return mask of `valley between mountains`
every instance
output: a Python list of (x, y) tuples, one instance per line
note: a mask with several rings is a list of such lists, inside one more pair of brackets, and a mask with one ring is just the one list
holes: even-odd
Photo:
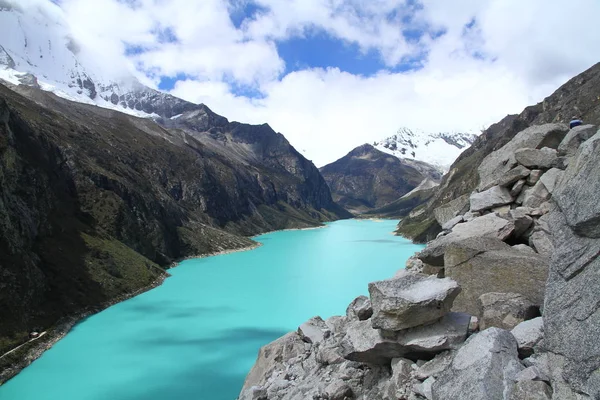
[[(182, 374), (187, 379), (211, 383), (212, 393), (219, 392), (219, 384), (239, 394), (238, 400), (583, 400), (600, 398), (600, 62), (568, 81), (540, 102), (479, 132), (432, 132), (403, 127), (383, 140), (361, 144), (342, 158), (319, 168), (267, 123), (255, 125), (232, 121), (214, 112), (206, 105), (193, 103), (148, 87), (132, 76), (114, 77), (91, 62), (60, 18), (53, 19), (43, 13), (27, 13), (16, 2), (0, 1), (0, 399), (18, 374), (77, 326), (126, 330), (120, 323), (94, 325), (84, 318), (94, 314), (125, 323), (133, 319), (101, 311), (117, 303), (127, 312), (142, 313), (147, 335), (132, 331), (115, 337), (140, 339), (138, 355), (159, 354), (168, 360), (172, 368), (192, 366)], [(177, 289), (154, 290), (160, 301), (126, 309), (137, 303), (122, 302), (159, 286), (184, 259), (189, 280), (178, 276)], [(348, 303), (345, 315), (315, 315), (306, 321), (289, 322), (286, 318), (306, 315), (302, 306), (322, 307), (325, 313)], [(236, 351), (259, 353), (250, 371), (245, 364), (236, 364)], [(250, 250), (251, 256), (212, 259), (204, 265), (200, 257)], [(181, 397), (202, 398), (202, 393), (186, 392), (178, 374), (167, 383), (176, 385)], [(144, 398), (167, 398), (174, 390), (149, 390)], [(218, 363), (200, 357), (213, 351), (223, 357)], [(153, 324), (159, 314), (171, 330)], [(169, 320), (185, 319), (187, 325), (169, 325)], [(132, 374), (144, 370), (142, 364), (127, 369)], [(349, 288), (365, 288), (345, 299)], [(234, 368), (243, 365), (244, 382)], [(211, 375), (216, 364), (222, 374)]]

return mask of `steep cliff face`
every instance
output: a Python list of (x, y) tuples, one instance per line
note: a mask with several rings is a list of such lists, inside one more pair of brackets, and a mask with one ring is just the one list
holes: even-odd
[(550, 96), (536, 105), (528, 107), (519, 115), (509, 115), (499, 122), (491, 126), (466, 150), (459, 157), (454, 163), (447, 174), (443, 178), (438, 190), (431, 200), (425, 205), (416, 210), (399, 224), (398, 233), (417, 242), (423, 243), (433, 239), (441, 230), (440, 223), (434, 218), (434, 210), (452, 200), (471, 193), (477, 187), (479, 180), (477, 173), (477, 167), (487, 155), (509, 142), (516, 134), (529, 126), (554, 122), (568, 122), (573, 115), (579, 116), (586, 122), (596, 124), (600, 122), (600, 101), (597, 96), (600, 89), (600, 63), (568, 81)]
[(147, 286), (166, 273), (161, 267), (183, 257), (251, 246), (253, 242), (245, 236), (277, 229), (312, 226), (348, 215), (332, 199), (328, 187), (316, 167), (295, 151), (283, 136), (272, 131), (267, 125), (253, 126), (229, 122), (203, 106), (196, 106), (195, 114), (166, 129), (155, 122), (88, 105), (70, 102), (34, 88), (18, 86), (19, 94), (0, 84), (0, 277), (0, 353), (23, 340), (29, 331), (46, 329), (62, 317), (95, 307), (118, 296)]
[[(425, 173), (414, 166), (414, 161), (405, 162), (393, 156), (383, 153), (369, 144), (365, 144), (354, 149), (344, 157), (328, 165), (321, 168), (321, 172), (329, 185), (335, 200), (341, 205), (354, 213), (360, 214), (374, 208), (383, 206), (398, 199), (418, 186), (425, 178)], [(440, 177), (431, 166), (428, 171), (436, 177)]]

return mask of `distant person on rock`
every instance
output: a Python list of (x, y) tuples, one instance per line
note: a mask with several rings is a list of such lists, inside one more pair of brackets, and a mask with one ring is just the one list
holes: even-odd
[(569, 127), (570, 125), (570, 129), (575, 128), (573, 127), (579, 126), (583, 124), (582, 120), (575, 116), (574, 116), (570, 122)]

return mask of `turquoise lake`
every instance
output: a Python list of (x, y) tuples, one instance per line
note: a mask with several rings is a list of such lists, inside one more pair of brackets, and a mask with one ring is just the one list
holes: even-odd
[(397, 270), (403, 267), (407, 258), (423, 247), (391, 234), (398, 221), (345, 220), (332, 223), (321, 229), (275, 232), (256, 237), (264, 245), (254, 250), (186, 261), (170, 271), (172, 275), (162, 286), (114, 306), (81, 322), (63, 339), (30, 366), (0, 388), (0, 400), (230, 400), (236, 398), (260, 347), (292, 330), (311, 317), (318, 315), (324, 318), (344, 314), (347, 306), (357, 295), (368, 294), (367, 282), (392, 277)]

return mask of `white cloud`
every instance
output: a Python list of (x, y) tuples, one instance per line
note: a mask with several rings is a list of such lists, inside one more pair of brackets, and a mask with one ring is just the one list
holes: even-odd
[[(476, 130), (499, 120), (507, 114), (520, 112), (525, 106), (540, 101), (568, 79), (598, 61), (600, 27), (591, 20), (600, 13), (600, 3), (593, 0), (557, 0), (550, 6), (544, 0), (534, 0), (524, 3), (516, 0), (443, 2), (424, 1), (424, 7), (416, 16), (417, 23), (430, 26), (432, 30), (444, 29), (447, 33), (436, 41), (426, 38), (420, 43), (430, 50), (424, 69), (406, 73), (382, 73), (368, 78), (342, 73), (335, 69), (326, 70), (316, 69), (292, 73), (263, 87), (266, 98), (251, 103), (230, 95), (213, 97), (188, 88), (182, 83), (173, 93), (190, 100), (202, 101), (230, 118), (256, 123), (267, 121), (320, 166), (344, 155), (354, 146), (390, 135), (400, 126), (418, 127), (428, 130)], [(577, 18), (570, 26), (565, 10), (577, 8)], [(465, 35), (465, 25), (474, 20), (476, 25)], [(473, 58), (474, 53), (485, 55), (486, 59)], [(275, 34), (282, 35), (280, 26)], [(288, 23), (293, 27), (299, 23)]]
[[(253, 123), (268, 123), (287, 137), (291, 143), (319, 165), (332, 161), (348, 152), (352, 147), (390, 135), (401, 126), (433, 130), (476, 130), (543, 98), (571, 77), (598, 61), (600, 28), (595, 19), (600, 15), (600, 3), (596, 0), (457, 0), (449, 1), (423, 0), (419, 2), (402, 0), (255, 0), (262, 10), (236, 29), (229, 14), (240, 11), (250, 0), (137, 0), (133, 3), (120, 0), (62, 0), (61, 5), (75, 35), (106, 69), (123, 70), (123, 65), (136, 66), (156, 84), (160, 76), (186, 74), (187, 80), (178, 82), (172, 93), (186, 99), (205, 103), (215, 111), (231, 119)], [(393, 67), (406, 58), (425, 53), (423, 69), (394, 74), (385, 70), (368, 77), (349, 74), (336, 69), (306, 69), (289, 73), (274, 42), (311, 35), (314, 31), (324, 32), (333, 38), (356, 45), (361, 51), (379, 54), (384, 65)], [(233, 94), (231, 83), (248, 87), (263, 94), (259, 100)], [(405, 29), (420, 29), (426, 32), (418, 43), (406, 40), (401, 32)], [(125, 43), (147, 49), (143, 53), (124, 57)], [(178, 40), (162, 42), (156, 32), (170, 30)], [(430, 32), (446, 32), (443, 36), (432, 40)], [(50, 0), (18, 0), (24, 4)]]

